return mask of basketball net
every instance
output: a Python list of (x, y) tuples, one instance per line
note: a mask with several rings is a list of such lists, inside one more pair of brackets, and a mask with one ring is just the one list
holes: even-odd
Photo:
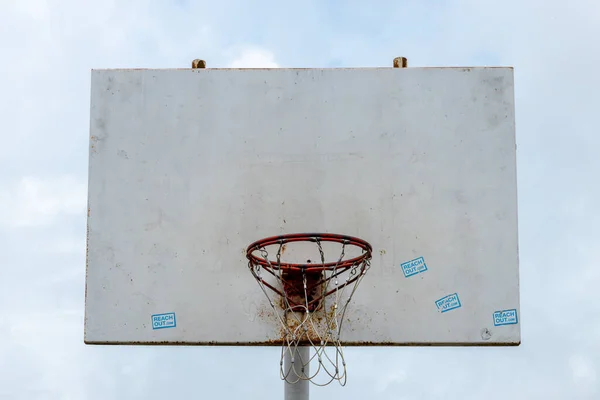
[[(301, 380), (308, 380), (317, 386), (325, 386), (336, 380), (344, 387), (346, 380), (346, 365), (340, 339), (346, 309), (359, 285), (370, 266), (371, 258), (371, 246), (362, 240), (342, 235), (308, 234), (301, 234), (268, 238), (253, 244), (248, 248), (249, 267), (267, 298), (281, 326), (282, 338), (282, 347), (280, 365), (281, 378), (289, 383), (295, 383)], [(289, 242), (306, 241), (314, 242), (320, 254), (320, 262), (307, 265), (284, 263), (281, 260), (283, 246)], [(326, 263), (321, 241), (335, 242), (341, 245), (338, 261)], [(363, 250), (361, 256), (344, 261), (346, 245), (360, 246)], [(301, 346), (310, 346), (309, 358), (304, 360), (296, 349)], [(266, 247), (276, 245), (277, 251), (274, 261), (270, 259)], [(287, 351), (291, 359), (288, 369), (283, 363)], [(306, 367), (315, 361), (319, 364), (316, 369)], [(279, 301), (275, 301), (273, 293), (279, 294)], [(260, 258), (252, 254), (256, 251), (260, 252)], [(265, 272), (271, 280), (271, 284), (265, 278)], [(305, 373), (313, 369), (307, 377)]]

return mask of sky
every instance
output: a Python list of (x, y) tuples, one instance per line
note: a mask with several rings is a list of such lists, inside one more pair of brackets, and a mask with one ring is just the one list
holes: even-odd
[(0, 399), (108, 399), (217, 398), (274, 399), (282, 397), (277, 348), (142, 347), (86, 346), (83, 342), (87, 177), (89, 129), (90, 72), (92, 68), (186, 68), (194, 58), (206, 59), (209, 67), (346, 67), (390, 66), (394, 56), (407, 56), (410, 66), (514, 66), (518, 169), (522, 344), (512, 348), (350, 348), (345, 351), (350, 376), (346, 387), (311, 388), (311, 398), (380, 399), (600, 399), (600, 303), (595, 303), (595, 291), (600, 285), (600, 201), (597, 112), (600, 108), (600, 50), (600, 3), (592, 0), (557, 1), (507, 0), (501, 3), (477, 0), (419, 1), (307, 1), (296, 3), (269, 1), (178, 1), (0, 0), (0, 349)]

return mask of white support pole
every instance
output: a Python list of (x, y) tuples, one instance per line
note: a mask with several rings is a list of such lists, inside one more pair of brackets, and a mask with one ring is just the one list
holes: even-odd
[[(305, 377), (310, 375), (309, 365), (307, 362), (304, 368), (304, 373), (302, 373), (302, 359), (305, 363), (310, 357), (310, 347), (306, 346), (307, 347), (297, 347), (293, 354), (294, 360), (294, 366), (292, 366), (292, 351), (286, 351), (284, 355), (284, 370), (289, 371), (289, 377), (292, 381), (296, 380), (297, 376), (303, 374)], [(306, 379), (302, 379), (295, 383), (289, 383), (284, 380), (284, 400), (309, 400), (309, 388), (310, 382)]]

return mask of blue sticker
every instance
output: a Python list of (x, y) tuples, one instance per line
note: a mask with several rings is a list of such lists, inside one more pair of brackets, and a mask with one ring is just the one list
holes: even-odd
[(423, 257), (419, 257), (415, 259), (401, 264), (401, 267), (405, 277), (409, 277), (425, 271), (427, 271), (427, 267)]
[(443, 313), (452, 310), (456, 309), (461, 307), (461, 303), (457, 293), (454, 293), (441, 298), (435, 302), (437, 309)]
[(517, 309), (510, 309), (508, 310), (497, 311), (493, 313), (494, 325), (496, 326), (509, 325), (518, 324)]
[(159, 314), (152, 315), (152, 329), (156, 330), (157, 329), (172, 328), (176, 327), (176, 320), (175, 313), (165, 313)]

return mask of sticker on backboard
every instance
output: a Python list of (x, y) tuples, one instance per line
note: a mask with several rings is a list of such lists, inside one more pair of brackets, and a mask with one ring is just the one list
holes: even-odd
[(442, 313), (450, 311), (461, 307), (461, 303), (457, 293), (454, 293), (441, 298), (435, 301), (436, 306), (438, 310)]
[(157, 329), (172, 328), (176, 327), (176, 318), (175, 313), (165, 313), (161, 314), (156, 314), (152, 315), (152, 329), (156, 330)]
[(401, 267), (405, 277), (409, 277), (423, 272), (427, 271), (427, 267), (423, 257), (419, 257), (415, 259), (401, 264)]
[(496, 326), (509, 325), (518, 324), (517, 309), (510, 309), (508, 310), (495, 311), (493, 314), (494, 324)]

